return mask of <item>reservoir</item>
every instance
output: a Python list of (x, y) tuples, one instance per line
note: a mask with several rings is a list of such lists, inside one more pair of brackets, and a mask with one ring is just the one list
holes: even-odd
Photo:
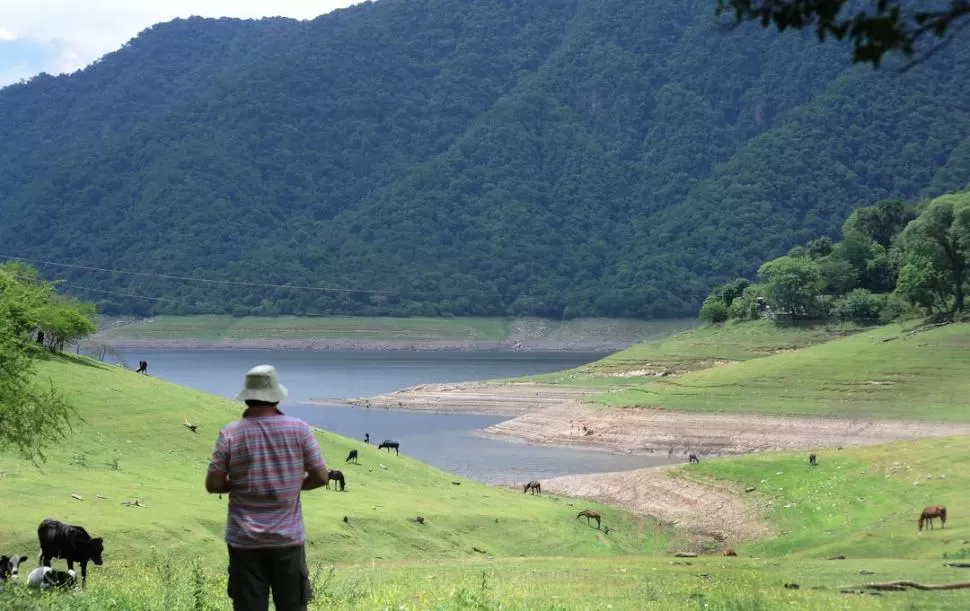
[[(140, 349), (121, 352), (129, 368), (141, 360), (149, 361), (149, 375), (232, 399), (241, 388), (246, 370), (261, 363), (274, 365), (290, 396), (281, 406), (283, 411), (324, 429), (361, 441), (367, 432), (375, 445), (387, 437), (401, 442), (401, 452), (446, 471), (488, 483), (505, 484), (564, 475), (632, 469), (668, 463), (667, 456), (633, 456), (594, 450), (541, 446), (479, 437), (474, 432), (506, 419), (500, 416), (453, 415), (365, 408), (340, 405), (322, 407), (301, 403), (311, 399), (360, 397), (388, 392), (417, 384), (482, 380), (546, 373), (576, 367), (601, 358), (603, 353), (551, 352), (350, 351), (212, 349)], [(328, 455), (324, 447), (326, 461), (338, 469), (345, 457)]]

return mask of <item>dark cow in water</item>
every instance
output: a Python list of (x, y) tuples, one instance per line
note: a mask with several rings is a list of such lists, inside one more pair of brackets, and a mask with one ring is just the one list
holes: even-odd
[(75, 561), (81, 564), (82, 587), (86, 582), (87, 565), (89, 561), (100, 567), (103, 563), (102, 555), (104, 547), (102, 537), (92, 538), (82, 526), (70, 525), (51, 519), (44, 519), (38, 527), (38, 535), (41, 549), (40, 564), (48, 568), (53, 558), (67, 560), (68, 570), (73, 570)]
[(384, 440), (378, 447), (378, 449), (387, 449), (389, 454), (390, 449), (394, 449), (397, 455), (399, 455), (399, 442), (394, 441), (390, 440)]

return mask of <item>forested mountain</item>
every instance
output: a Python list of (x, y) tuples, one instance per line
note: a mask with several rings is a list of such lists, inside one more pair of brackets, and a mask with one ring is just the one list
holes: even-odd
[[(140, 276), (37, 264), (85, 299), (98, 299), (104, 312), (517, 315), (646, 317), (692, 315), (713, 286), (740, 275), (753, 277), (761, 262), (820, 235), (836, 236), (849, 210), (878, 200), (936, 195), (970, 184), (970, 45), (958, 35), (946, 49), (910, 71), (850, 66), (847, 47), (798, 33), (718, 27), (712, 0), (380, 0), (325, 15), (315, 20), (179, 20), (155, 26), (85, 70), (68, 76), (45, 76), (0, 91), (0, 255), (138, 272)], [(250, 286), (238, 283), (344, 288), (356, 291), (326, 291)], [(197, 282), (158, 275), (204, 278), (221, 282)], [(122, 294), (164, 298), (153, 302)]]

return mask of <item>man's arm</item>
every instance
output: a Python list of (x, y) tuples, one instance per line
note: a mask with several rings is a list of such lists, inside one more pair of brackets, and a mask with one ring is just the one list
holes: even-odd
[(222, 494), (230, 492), (229, 475), (229, 445), (228, 440), (222, 431), (220, 431), (213, 454), (210, 460), (205, 480), (205, 487), (207, 492)]
[(305, 428), (305, 434), (303, 447), (304, 461), (304, 466), (307, 473), (302, 483), (301, 490), (311, 490), (325, 486), (329, 480), (328, 470), (326, 465), (318, 442), (309, 426)]

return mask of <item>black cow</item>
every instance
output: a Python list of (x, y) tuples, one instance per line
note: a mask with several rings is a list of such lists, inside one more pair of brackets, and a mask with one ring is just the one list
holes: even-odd
[(2, 555), (0, 558), (0, 582), (5, 581), (10, 578), (17, 578), (19, 575), (19, 566), (28, 560), (28, 556), (22, 555), (16, 555), (12, 556)]
[(345, 462), (351, 462), (358, 463), (358, 453), (357, 449), (352, 449), (349, 453), (347, 458)]
[(387, 449), (389, 454), (390, 449), (394, 449), (397, 455), (399, 455), (399, 442), (394, 441), (390, 440), (384, 440), (378, 447), (378, 449)]
[(100, 567), (103, 563), (102, 555), (104, 547), (102, 537), (92, 538), (82, 526), (68, 525), (53, 519), (44, 519), (38, 527), (38, 535), (41, 549), (40, 564), (46, 567), (50, 567), (51, 560), (56, 558), (67, 560), (68, 570), (73, 570), (75, 561), (81, 564), (82, 586), (86, 583), (87, 565), (89, 561)]
[(327, 488), (329, 489), (330, 482), (334, 482), (334, 487), (336, 490), (339, 484), (339, 491), (344, 491), (345, 485), (345, 480), (344, 476), (342, 472), (338, 470), (328, 470), (328, 479)]

